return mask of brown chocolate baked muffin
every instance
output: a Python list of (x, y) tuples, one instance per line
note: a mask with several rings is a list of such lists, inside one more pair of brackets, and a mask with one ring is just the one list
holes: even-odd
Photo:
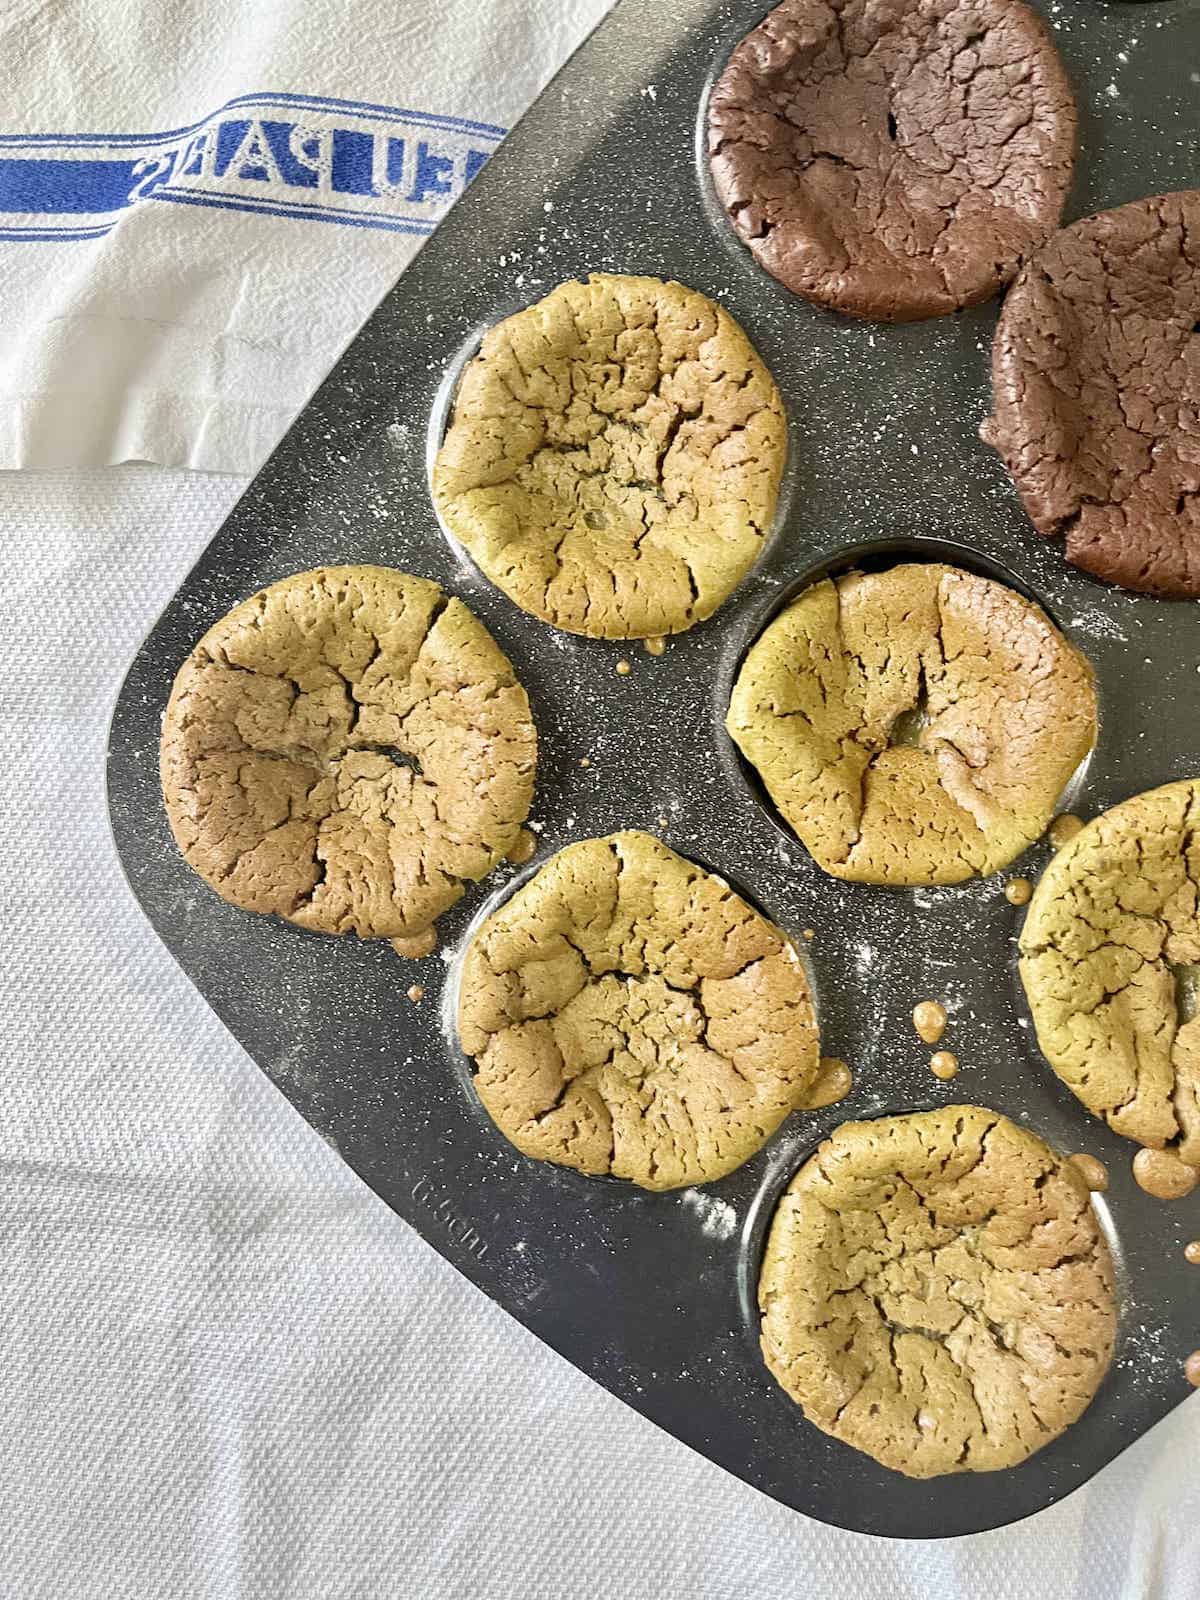
[(1006, 298), (993, 343), (993, 415), (982, 431), (1006, 464), (1033, 524), (1044, 535), (1065, 538), (1067, 560), (1109, 582), (1156, 595), (1200, 596), (1200, 192), (1188, 191), (1144, 199), (1082, 220), (1059, 232), (1023, 271)]
[(708, 149), (717, 194), (734, 228), (763, 267), (795, 292), (830, 308), (868, 319), (900, 321), (933, 316), (983, 301), (1012, 279), (1022, 261), (1058, 224), (1071, 176), (1076, 120), (1071, 90), (1047, 27), (1021, 0), (785, 0), (739, 44), (713, 90), (708, 110)]

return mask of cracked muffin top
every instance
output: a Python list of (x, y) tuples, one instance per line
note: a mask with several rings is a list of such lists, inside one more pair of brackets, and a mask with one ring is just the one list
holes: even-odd
[(709, 100), (708, 145), (716, 192), (734, 228), (763, 267), (795, 292), (831, 309), (870, 319), (900, 321), (932, 316), (983, 301), (1012, 279), (1025, 255), (1044, 241), (1058, 224), (1071, 176), (1077, 122), (1070, 87), (1046, 25), (1019, 0), (785, 0), (736, 47)]
[(597, 275), (562, 284), (543, 300), (491, 328), (461, 378), (449, 427), (434, 465), (432, 487), (438, 515), (489, 578), (521, 608), (566, 631), (602, 638), (640, 638), (680, 632), (711, 615), (750, 569), (772, 524), (786, 452), (786, 424), (775, 382), (743, 332), (725, 311), (694, 290), (653, 278)]
[(515, 843), (532, 798), (537, 743), (528, 701), (506, 657), (467, 608), (428, 581), (383, 567), (331, 567), (291, 576), (251, 597), (215, 624), (196, 646), (177, 676), (164, 719), (160, 751), (163, 794), (172, 831), (188, 863), (225, 899), (250, 911), (274, 913), (311, 930), (418, 942), (471, 882), (484, 877)]
[(610, 1174), (653, 1190), (715, 1181), (744, 1162), (803, 1099), (819, 1071), (817, 1034), (806, 974), (789, 940), (723, 882), (642, 832), (624, 832), (564, 848), (482, 925), (466, 951), (457, 1017), (462, 1048), (474, 1061), (476, 1092), (498, 1128), (524, 1154), (594, 1175)]
[(735, 682), (726, 723), (730, 736), (758, 773), (777, 808), (823, 870), (838, 878), (895, 885), (948, 884), (999, 870), (1042, 834), (1066, 784), (1096, 739), (1096, 695), (1090, 667), (1035, 604), (993, 580), (937, 563), (910, 563), (872, 574), (854, 573), (810, 586), (771, 623), (748, 653)]
[(1094, 819), (1052, 859), (1037, 886), (1020, 937), (1020, 972), (1042, 1050), (1054, 1070), (1083, 1103), (1117, 1132), (1153, 1149), (1171, 1145), (1188, 1166), (1200, 1167), (1200, 1017), (1195, 1016), (1196, 968), (1200, 961), (1200, 781), (1188, 779), (1138, 795)]
[(993, 415), (981, 432), (1001, 455), (1035, 527), (1044, 535), (1065, 537), (1067, 560), (1099, 577), (1138, 591), (1171, 596), (1200, 596), (1200, 241), (1200, 191), (1187, 191), (1144, 199), (1079, 221), (1058, 233), (1024, 270), (1006, 299), (992, 346)]
[(763, 1357), (775, 1378), (816, 1426), (899, 1473), (918, 1478), (1014, 1466), (1054, 1439), (1084, 1412), (1110, 1365), (1117, 1320), (1111, 1261), (1082, 1174), (1037, 1137), (992, 1111), (954, 1104), (934, 1111), (841, 1125), (800, 1170), (783, 1195), (772, 1223), (759, 1283)]

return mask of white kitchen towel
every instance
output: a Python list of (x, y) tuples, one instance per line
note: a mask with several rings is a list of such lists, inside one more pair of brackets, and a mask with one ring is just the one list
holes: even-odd
[(610, 7), (612, 0), (230, 0), (3, 0), (0, 10), (0, 318), (0, 468), (102, 465), (133, 460), (227, 472), (254, 471), (362, 321), (553, 72)]

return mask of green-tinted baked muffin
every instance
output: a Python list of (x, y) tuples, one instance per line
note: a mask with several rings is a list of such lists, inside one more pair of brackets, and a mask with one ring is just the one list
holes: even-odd
[(896, 1471), (921, 1478), (962, 1471), (986, 1471), (1016, 1465), (1065, 1430), (1085, 1410), (1109, 1366), (1117, 1327), (1111, 1260), (1081, 1173), (1040, 1139), (992, 1110), (954, 1104), (936, 1111), (842, 1124), (799, 1171), (783, 1195), (772, 1223), (759, 1284), (763, 1355), (773, 1375), (815, 1425)]
[(457, 1020), (463, 1049), (474, 1061), (476, 1091), (498, 1127), (524, 1154), (592, 1174), (611, 1174), (655, 1190), (713, 1181), (742, 1164), (801, 1101), (818, 1073), (818, 1042), (808, 984), (795, 950), (785, 936), (720, 880), (641, 832), (625, 832), (568, 846), (483, 923), (465, 954)]
[(1187, 779), (1135, 796), (1093, 820), (1055, 855), (1036, 887), (1020, 937), (1020, 970), (1041, 1048), (1056, 1073), (1088, 1108), (1118, 1132), (1149, 1148), (1173, 1147), (1186, 1164), (1200, 1168), (1200, 1018), (1180, 1014), (1180, 975), (1200, 960), (1200, 781)]
[(855, 573), (809, 587), (770, 624), (748, 653), (736, 680), (727, 717), (727, 731), (758, 773), (780, 813), (825, 872), (850, 880), (901, 885), (954, 883), (1002, 868), (1041, 835), (1067, 782), (1095, 741), (1096, 697), (1090, 666), (1035, 605), (997, 582), (949, 566), (906, 563), (878, 573)]
[(444, 524), (490, 579), (524, 610), (567, 631), (602, 638), (640, 638), (680, 632), (711, 615), (750, 569), (772, 524), (786, 451), (786, 429), (780, 397), (769, 371), (729, 314), (696, 291), (652, 278), (594, 274), (587, 282), (571, 281), (490, 330), (460, 380), (452, 418), (433, 470), (433, 498)]

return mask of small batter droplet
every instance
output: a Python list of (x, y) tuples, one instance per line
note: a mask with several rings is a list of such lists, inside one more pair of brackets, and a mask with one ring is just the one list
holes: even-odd
[(1185, 1362), (1184, 1367), (1185, 1376), (1190, 1384), (1194, 1387), (1200, 1388), (1200, 1350), (1192, 1353)]
[(1168, 1150), (1142, 1148), (1133, 1159), (1132, 1169), (1135, 1180), (1144, 1191), (1157, 1199), (1172, 1200), (1183, 1198), (1192, 1192), (1200, 1178), (1200, 1171), (1186, 1163), (1176, 1154)]
[(425, 991), (422, 986), (414, 984), (407, 991), (407, 997), (411, 1002), (415, 1004), (421, 1001), (424, 997)]
[(948, 1081), (954, 1078), (960, 1070), (960, 1065), (956, 1056), (951, 1051), (938, 1051), (930, 1058), (930, 1069), (935, 1076), (943, 1081)]
[(623, 658), (617, 661), (615, 669), (618, 675), (629, 675), (632, 671), (632, 664), (626, 659)]
[(1047, 830), (1047, 837), (1054, 850), (1060, 850), (1082, 831), (1084, 824), (1080, 818), (1071, 814), (1061, 814), (1054, 819)]
[(1004, 891), (1007, 901), (1014, 906), (1023, 906), (1029, 903), (1032, 896), (1032, 886), (1028, 879), (1019, 877), (1011, 880), (1007, 883)]
[(1200, 1265), (1200, 1240), (1196, 1240), (1188, 1243), (1184, 1250), (1184, 1255), (1189, 1264), (1196, 1265)]
[(1079, 1153), (1070, 1157), (1071, 1163), (1077, 1168), (1092, 1192), (1105, 1192), (1109, 1185), (1109, 1175), (1106, 1166), (1097, 1158), (1087, 1153)]
[(590, 758), (585, 757), (580, 759), (579, 765), (582, 769), (586, 769), (590, 768), (591, 764)]
[(948, 1020), (946, 1010), (939, 1002), (927, 1000), (919, 1003), (913, 1009), (912, 1018), (915, 1029), (922, 1040), (928, 1044), (936, 1044), (942, 1037)]
[(817, 1077), (802, 1101), (802, 1109), (815, 1110), (835, 1104), (846, 1098), (852, 1087), (852, 1073), (846, 1062), (837, 1058), (822, 1058)]
[(815, 937), (815, 931), (811, 928), (805, 928), (802, 932), (802, 936), (807, 941), (812, 941)]
[(438, 938), (436, 928), (432, 927), (412, 936), (395, 938), (390, 941), (393, 950), (397, 956), (407, 960), (419, 960), (433, 953), (437, 946)]
[(522, 829), (508, 855), (507, 860), (514, 865), (523, 865), (532, 859), (537, 847), (537, 838), (529, 829)]
[(662, 637), (651, 637), (643, 640), (643, 648), (648, 654), (658, 657), (664, 654), (666, 647), (666, 639)]

